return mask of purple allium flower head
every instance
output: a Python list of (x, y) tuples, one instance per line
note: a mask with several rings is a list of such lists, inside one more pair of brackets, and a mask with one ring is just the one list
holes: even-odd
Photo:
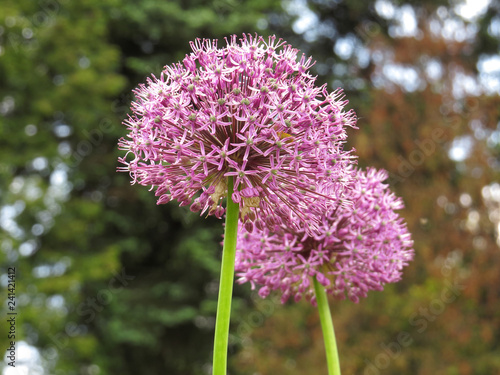
[(351, 111), (343, 111), (346, 103), (340, 90), (328, 94), (325, 86), (315, 87), (315, 79), (307, 71), (315, 63), (281, 40), (273, 36), (266, 40), (259, 36), (243, 35), (241, 39), (233, 36), (226, 40), (226, 46), (218, 49), (216, 40), (197, 40), (191, 43), (193, 52), (180, 63), (165, 67), (159, 78), (153, 77), (135, 90), (136, 99), (132, 106), (133, 114), (125, 122), (129, 131), (128, 137), (120, 139), (119, 148), (128, 152), (119, 161), (125, 165), (118, 169), (130, 173), (133, 182), (155, 188), (159, 205), (175, 199), (182, 205), (190, 205), (191, 211), (212, 214), (220, 218), (224, 213), (221, 200), (227, 195), (227, 176), (233, 176), (234, 183), (232, 199), (240, 205), (240, 216), (250, 230), (253, 225), (272, 227), (284, 223), (297, 228), (299, 223), (313, 222), (304, 212), (326, 205), (325, 198), (315, 190), (321, 180), (347, 182), (351, 178), (349, 165), (355, 163), (354, 156), (343, 148), (346, 126), (355, 127), (355, 114)]
[(400, 281), (402, 269), (413, 257), (413, 243), (404, 221), (393, 211), (403, 208), (402, 200), (394, 195), (383, 182), (387, 177), (387, 172), (370, 168), (366, 172), (356, 171), (356, 176), (345, 193), (345, 199), (351, 202), (350, 206), (344, 205), (332, 205), (323, 217), (319, 230), (315, 235), (309, 235), (303, 230), (298, 231), (282, 225), (275, 232), (265, 228), (249, 232), (240, 224), (236, 258), (236, 271), (239, 278), (239, 283), (250, 282), (253, 289), (256, 284), (260, 285), (259, 295), (264, 298), (273, 290), (282, 290), (282, 303), (292, 297), (297, 301), (304, 297), (315, 305), (314, 289), (311, 277), (316, 277), (329, 293), (342, 299), (346, 296), (356, 303), (360, 297), (366, 297), (368, 290), (382, 290), (384, 284)]

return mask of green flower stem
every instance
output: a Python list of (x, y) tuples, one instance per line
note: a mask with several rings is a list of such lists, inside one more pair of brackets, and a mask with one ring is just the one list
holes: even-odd
[(329, 306), (326, 292), (324, 287), (314, 278), (314, 286), (320, 319), (324, 340), (327, 360), (328, 372), (329, 375), (341, 375), (338, 353), (334, 329)]
[(233, 202), (231, 197), (233, 192), (233, 178), (231, 175), (228, 179), (228, 190), (225, 229), (221, 272), (215, 330), (213, 366), (213, 375), (226, 375), (227, 367), (228, 339), (234, 276), (234, 270), (236, 249), (239, 209), (239, 205)]

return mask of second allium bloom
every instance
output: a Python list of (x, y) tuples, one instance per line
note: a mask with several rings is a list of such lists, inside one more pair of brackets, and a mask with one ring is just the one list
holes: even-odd
[(402, 270), (413, 257), (413, 253), (411, 236), (403, 220), (395, 211), (404, 207), (402, 200), (394, 195), (383, 182), (388, 177), (386, 172), (370, 168), (366, 172), (358, 170), (355, 177), (346, 191), (345, 198), (351, 205), (332, 205), (323, 215), (322, 221), (316, 234), (311, 235), (302, 230), (295, 230), (283, 225), (272, 232), (266, 228), (249, 232), (241, 225), (237, 244), (236, 269), (240, 283), (249, 282), (260, 286), (259, 294), (264, 298), (273, 290), (281, 290), (283, 303), (291, 297), (298, 301), (304, 296), (314, 304), (315, 298), (312, 278), (314, 277), (326, 288), (327, 292), (341, 298), (347, 297), (356, 302), (370, 290), (382, 290), (384, 284), (400, 281)]
[[(314, 211), (314, 206), (326, 206), (325, 198), (315, 190), (319, 183), (342, 185), (350, 179), (349, 165), (354, 161), (351, 153), (343, 149), (346, 126), (356, 126), (354, 113), (344, 111), (345, 104), (340, 91), (329, 94), (325, 86), (315, 87), (315, 79), (307, 72), (313, 63), (311, 59), (298, 55), (298, 51), (275, 37), (267, 39), (244, 35), (241, 39), (230, 37), (225, 48), (217, 48), (217, 41), (199, 40), (191, 44), (193, 52), (180, 63), (166, 67), (159, 78), (154, 77), (135, 91), (136, 100), (133, 104), (133, 115), (125, 122), (129, 129), (128, 138), (121, 139), (120, 146), (128, 154), (119, 160), (126, 166), (120, 169), (130, 172), (133, 182), (155, 187), (159, 205), (175, 199), (182, 205), (189, 205), (192, 211), (206, 212), (221, 217), (224, 212), (222, 200), (227, 195), (227, 178), (232, 175), (234, 185), (232, 199), (240, 205), (240, 217), (249, 227), (253, 226), (273, 228), (284, 223), (292, 227), (315, 222), (305, 213)], [(342, 197), (342, 187), (331, 193), (330, 200)]]

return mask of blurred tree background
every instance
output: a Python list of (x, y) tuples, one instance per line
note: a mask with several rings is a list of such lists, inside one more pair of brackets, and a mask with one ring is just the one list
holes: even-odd
[[(18, 357), (15, 370), (2, 363), (3, 374), (121, 374), (154, 373), (193, 375), (210, 374), (222, 222), (212, 218), (200, 218), (174, 203), (156, 207), (154, 194), (139, 186), (130, 186), (127, 174), (117, 174), (117, 139), (126, 133), (121, 122), (129, 110), (132, 89), (152, 73), (158, 75), (164, 65), (179, 61), (190, 50), (188, 42), (198, 37), (219, 38), (244, 32), (278, 35), (318, 60), (313, 70), (331, 88), (344, 87), (361, 129), (351, 131), (349, 145), (356, 148), (361, 166), (372, 165), (389, 170), (391, 187), (404, 199), (407, 208), (402, 212), (414, 236), (416, 256), (401, 282), (358, 303), (330, 301), (344, 374), (497, 374), (500, 367), (500, 131), (499, 120), (500, 64), (500, 5), (494, 1), (351, 1), (293, 0), (142, 1), (116, 0), (74, 2), (66, 0), (3, 0), (0, 19), (0, 253), (2, 294), (7, 296), (7, 267), (16, 266), (17, 325), (16, 336)], [(276, 298), (260, 300), (244, 285), (236, 287), (231, 340), (231, 374), (324, 374), (327, 370), (317, 312), (305, 303), (280, 305)], [(0, 350), (7, 349), (6, 300), (1, 310)]]

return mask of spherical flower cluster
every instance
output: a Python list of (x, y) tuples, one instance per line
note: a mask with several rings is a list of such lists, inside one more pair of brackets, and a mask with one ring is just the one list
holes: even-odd
[(226, 196), (228, 177), (233, 176), (233, 189), (232, 200), (240, 204), (240, 217), (249, 227), (257, 225), (269, 228), (285, 223), (296, 228), (299, 223), (316, 222), (304, 214), (305, 210), (324, 207), (333, 197), (324, 197), (316, 191), (317, 184), (346, 184), (351, 178), (350, 165), (355, 162), (354, 156), (344, 148), (346, 126), (355, 127), (355, 114), (351, 111), (343, 111), (346, 103), (340, 90), (328, 94), (325, 86), (315, 87), (315, 79), (307, 71), (313, 64), (312, 59), (297, 55), (298, 51), (274, 36), (266, 40), (259, 36), (244, 35), (240, 40), (235, 35), (226, 40), (227, 46), (217, 49), (217, 41), (198, 40), (190, 44), (193, 52), (180, 63), (165, 67), (159, 78), (154, 77), (135, 90), (136, 99), (132, 106), (133, 114), (125, 123), (129, 130), (128, 136), (120, 140), (119, 147), (127, 153), (118, 160), (125, 165), (118, 169), (130, 173), (133, 182), (154, 188), (160, 204), (176, 199), (181, 206), (189, 205), (192, 211), (210, 214), (220, 217), (225, 213), (222, 201)]
[(370, 168), (366, 172), (356, 171), (356, 177), (345, 193), (345, 198), (351, 205), (333, 205), (323, 216), (319, 231), (313, 235), (309, 235), (303, 229), (298, 231), (282, 225), (278, 230), (271, 231), (266, 228), (249, 232), (240, 224), (236, 258), (236, 270), (240, 283), (250, 282), (253, 289), (256, 284), (260, 285), (259, 295), (264, 298), (273, 290), (282, 290), (282, 303), (292, 297), (297, 301), (303, 297), (315, 304), (312, 276), (326, 288), (327, 292), (341, 298), (346, 297), (357, 303), (360, 297), (366, 297), (368, 290), (382, 290), (384, 284), (400, 280), (402, 268), (413, 258), (412, 239), (403, 220), (395, 211), (404, 207), (402, 201), (393, 194), (383, 182), (387, 177), (387, 172)]

